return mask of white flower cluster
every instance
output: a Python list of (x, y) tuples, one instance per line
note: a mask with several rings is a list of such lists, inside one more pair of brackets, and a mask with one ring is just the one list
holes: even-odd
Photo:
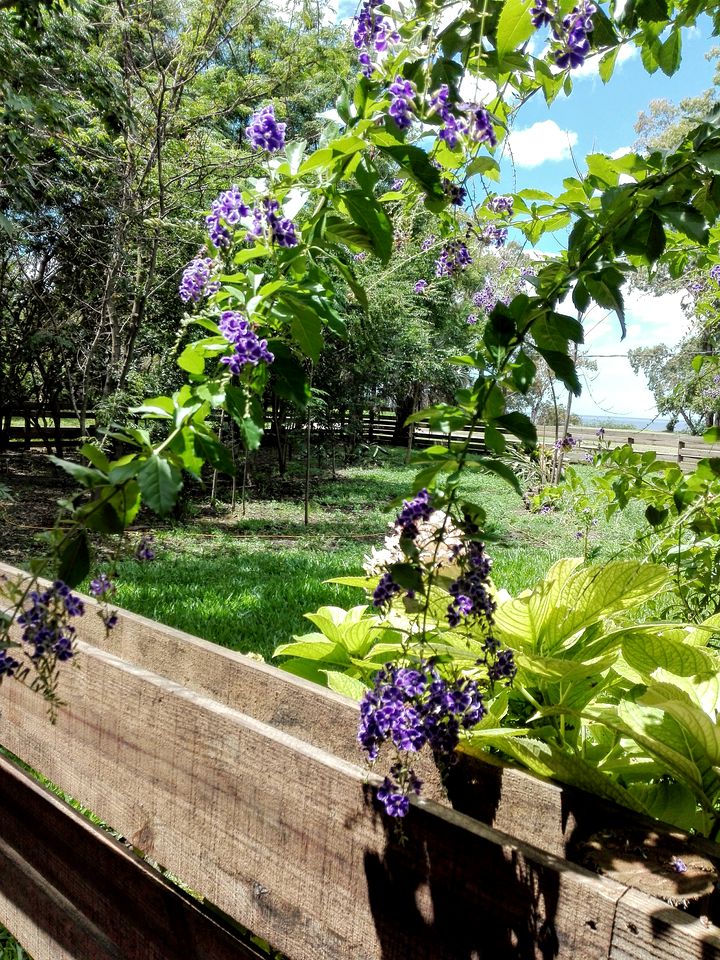
[[(414, 541), (420, 555), (420, 561), (425, 568), (436, 570), (456, 563), (456, 557), (463, 544), (461, 531), (444, 511), (436, 510), (430, 516), (428, 520), (417, 522), (418, 535)], [(393, 522), (390, 526), (392, 533), (387, 536), (381, 549), (372, 548), (370, 555), (364, 557), (363, 569), (369, 577), (379, 577), (386, 571), (389, 565), (407, 560), (400, 546), (400, 534)]]

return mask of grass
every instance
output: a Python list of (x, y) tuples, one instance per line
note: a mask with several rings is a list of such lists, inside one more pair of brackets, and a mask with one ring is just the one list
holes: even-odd
[[(157, 560), (143, 565), (131, 559), (121, 564), (116, 604), (240, 652), (254, 651), (269, 659), (275, 646), (312, 629), (302, 615), (324, 604), (351, 606), (365, 601), (361, 591), (323, 582), (332, 577), (361, 574), (363, 557), (374, 544), (380, 545), (395, 511), (385, 512), (386, 505), (409, 490), (415, 470), (396, 462), (384, 466), (352, 467), (339, 471), (336, 480), (322, 475), (314, 479), (309, 525), (302, 524), (302, 504), (261, 499), (248, 503), (245, 518), (238, 511), (194, 520), (157, 532)], [(556, 559), (581, 552), (575, 519), (567, 514), (530, 515), (519, 496), (498, 477), (477, 474), (467, 479), (466, 492), (485, 507), (488, 517), (488, 550), (494, 558), (494, 582), (514, 594), (536, 582)], [(614, 556), (631, 537), (633, 523), (622, 513), (608, 523), (601, 519), (590, 538), (600, 560)]]

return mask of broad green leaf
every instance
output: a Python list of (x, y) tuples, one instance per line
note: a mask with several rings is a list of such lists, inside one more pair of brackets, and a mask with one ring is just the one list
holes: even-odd
[(622, 654), (626, 661), (643, 675), (651, 678), (658, 667), (681, 677), (706, 676), (716, 674), (720, 668), (720, 660), (709, 651), (686, 644), (667, 635), (647, 633), (639, 634), (631, 634), (625, 636), (622, 642)]
[(671, 32), (665, 41), (661, 44), (657, 58), (661, 69), (667, 76), (672, 76), (679, 68), (681, 61), (681, 34), (680, 29), (676, 27)]
[(346, 674), (337, 671), (327, 670), (323, 670), (327, 677), (327, 683), (330, 689), (342, 695), (357, 701), (361, 700), (369, 688), (368, 686), (358, 679), (350, 677)]
[(142, 493), (144, 502), (153, 510), (161, 516), (167, 514), (175, 505), (179, 492), (183, 485), (180, 471), (172, 465), (163, 457), (153, 454), (144, 462), (137, 475), (138, 484)]
[(506, 0), (501, 11), (498, 21), (496, 41), (497, 54), (500, 61), (508, 54), (516, 51), (521, 45), (535, 34), (536, 30), (532, 22), (530, 11), (532, 0)]
[[(311, 634), (306, 637), (300, 639), (296, 642), (292, 642), (280, 645), (273, 651), (273, 658), (284, 656), (296, 657), (302, 659), (311, 660), (350, 666), (350, 660), (342, 644), (330, 642), (319, 634)], [(311, 637), (322, 638), (315, 640)]]
[(79, 450), (79, 454), (87, 459), (99, 470), (104, 474), (108, 474), (111, 468), (109, 460), (103, 451), (94, 443), (88, 443), (81, 446)]
[(620, 46), (616, 46), (601, 57), (599, 64), (599, 74), (603, 83), (607, 84), (612, 76), (620, 50)]
[(58, 552), (59, 565), (58, 570), (58, 578), (63, 581), (71, 588), (77, 587), (88, 575), (90, 567), (90, 555), (87, 535), (85, 531), (76, 529), (64, 540)]
[(662, 708), (633, 703), (622, 699), (617, 708), (618, 718), (627, 728), (637, 742), (666, 766), (668, 772), (687, 785), (698, 795), (704, 799), (702, 774), (690, 752), (688, 742), (678, 730), (676, 722), (666, 714)]
[(196, 344), (189, 344), (183, 350), (177, 359), (177, 363), (179, 367), (189, 373), (199, 375), (203, 373), (205, 366), (205, 360), (204, 351)]
[(51, 454), (48, 459), (67, 473), (77, 482), (86, 488), (91, 489), (107, 482), (107, 476), (98, 469), (89, 467), (69, 461), (61, 459)]

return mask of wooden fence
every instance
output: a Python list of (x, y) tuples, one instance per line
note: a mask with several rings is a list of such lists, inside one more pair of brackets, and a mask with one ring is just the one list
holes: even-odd
[(59, 410), (52, 412), (36, 407), (27, 407), (23, 409), (4, 411), (0, 420), (0, 452), (7, 450), (28, 450), (34, 447), (44, 447), (62, 457), (67, 450), (75, 448), (89, 436), (93, 436), (96, 430), (94, 415), (89, 413), (84, 432), (80, 426), (80, 422), (74, 411), (66, 410)]
[[(510, 768), (462, 759), (450, 787), (455, 810), (431, 784), (429, 800), (414, 802), (400, 834), (378, 810), (374, 795), (380, 778), (363, 770), (355, 738), (357, 704), (287, 673), (126, 612), (108, 638), (90, 600), (79, 626), (79, 658), (62, 669), (62, 694), (67, 704), (52, 727), (39, 697), (11, 680), (0, 687), (0, 738), (4, 747), (95, 813), (127, 842), (99, 829), (7, 760), (0, 761), (0, 919), (37, 960), (226, 960), (260, 955), (236, 925), (253, 931), (291, 960), (496, 960), (519, 958), (575, 960), (706, 960), (720, 957), (720, 929), (630, 886), (586, 870), (572, 859), (583, 837), (608, 825), (650, 832), (658, 828), (621, 810)], [(183, 893), (136, 855), (143, 852), (204, 898)], [(714, 856), (720, 849), (701, 840), (683, 840), (684, 858)], [(683, 874), (670, 875), (678, 900), (684, 897)]]
[[(659, 460), (676, 463), (684, 470), (691, 471), (700, 459), (720, 456), (720, 444), (706, 444), (702, 438), (659, 431), (630, 431), (610, 428), (606, 429), (602, 441), (597, 437), (597, 428), (572, 425), (569, 432), (579, 443), (564, 454), (565, 462), (575, 463), (584, 461), (587, 454), (594, 454), (600, 449), (613, 449), (629, 443), (636, 452), (654, 451)], [(392, 442), (396, 416), (391, 412), (381, 412), (372, 418), (367, 415), (363, 417), (364, 439), (368, 442), (387, 445)], [(449, 435), (432, 429), (427, 421), (420, 421), (413, 427), (412, 448), (422, 449), (437, 444), (446, 445), (450, 442), (467, 440), (468, 431), (456, 431)], [(553, 426), (537, 425), (538, 441), (551, 447), (555, 442), (556, 432)], [(470, 447), (472, 453), (481, 453), (485, 451), (483, 430), (481, 426), (473, 432)], [(517, 440), (501, 430), (509, 445), (517, 444)]]

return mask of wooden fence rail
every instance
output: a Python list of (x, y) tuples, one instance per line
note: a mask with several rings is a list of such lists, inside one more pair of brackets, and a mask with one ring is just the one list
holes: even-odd
[[(108, 638), (90, 600), (81, 623), (78, 665), (62, 668), (62, 694), (67, 703), (54, 727), (48, 724), (40, 698), (10, 680), (0, 688), (0, 742), (234, 920), (295, 960), (503, 960), (509, 958), (706, 960), (720, 957), (720, 930), (646, 894), (586, 870), (569, 857), (581, 831), (624, 823), (632, 815), (517, 771), (465, 759), (457, 810), (438, 794), (414, 803), (400, 836), (378, 811), (373, 795), (380, 778), (363, 770), (355, 738), (357, 704), (266, 665), (123, 611)], [(104, 960), (108, 958), (247, 958), (255, 955), (209, 909), (172, 889), (127, 847), (100, 831), (3, 760), (0, 769), (0, 918), (38, 960)], [(688, 851), (717, 854), (715, 845), (688, 840)]]

